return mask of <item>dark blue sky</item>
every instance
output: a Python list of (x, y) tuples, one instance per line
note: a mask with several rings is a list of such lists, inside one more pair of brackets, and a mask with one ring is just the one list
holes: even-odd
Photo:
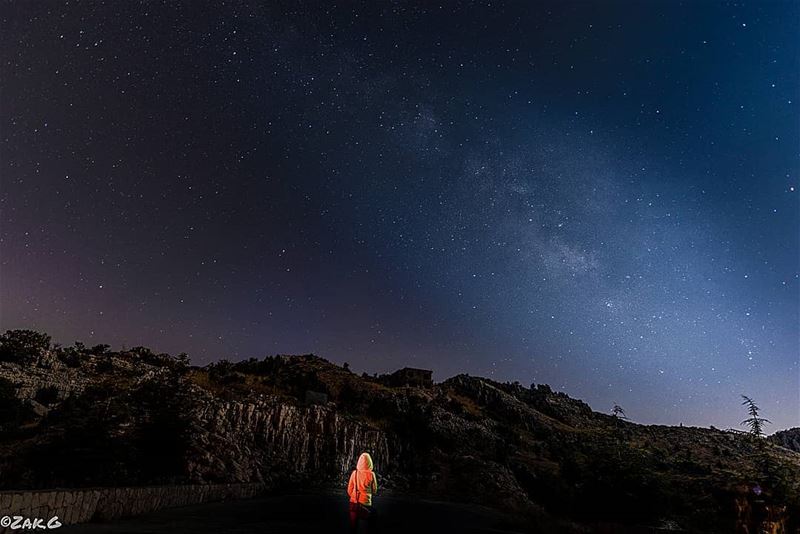
[(34, 328), (49, 332), (57, 341), (140, 345), (175, 353), (187, 350), (196, 364), (270, 354), (313, 352), (361, 371), (382, 372), (406, 365), (433, 368), (437, 380), (462, 372), (524, 383), (545, 382), (606, 412), (617, 401), (635, 421), (736, 427), (743, 417), (738, 395), (752, 395), (776, 429), (800, 425), (799, 273), (800, 5), (794, 2), (445, 3), (210, 3), (16, 3), (3, 5), (0, 54), (1, 328)]

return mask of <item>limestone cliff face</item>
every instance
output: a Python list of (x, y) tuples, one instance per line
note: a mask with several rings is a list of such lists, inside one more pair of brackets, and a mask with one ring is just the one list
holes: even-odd
[(194, 453), (189, 456), (188, 473), (192, 481), (269, 482), (279, 475), (281, 480), (299, 481), (311, 478), (319, 482), (342, 479), (353, 469), (358, 455), (364, 451), (371, 451), (376, 458), (381, 458), (381, 470), (391, 470), (398, 454), (386, 433), (344, 416), (331, 407), (321, 406), (298, 406), (275, 400), (251, 402), (222, 402), (209, 399), (198, 406), (192, 417), (193, 422), (192, 439)]
[(80, 394), (91, 383), (92, 379), (79, 369), (70, 368), (58, 362), (53, 362), (48, 357), (47, 361), (52, 362), (46, 366), (42, 365), (22, 365), (6, 362), (0, 362), (0, 376), (14, 384), (18, 398), (27, 401), (35, 400), (37, 393), (46, 388), (50, 388), (57, 393), (59, 400), (74, 394)]

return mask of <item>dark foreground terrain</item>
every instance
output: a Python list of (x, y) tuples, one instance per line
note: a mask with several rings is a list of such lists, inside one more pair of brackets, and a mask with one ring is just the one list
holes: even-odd
[[(454, 517), (466, 528), (494, 525), (468, 515), (483, 505), (504, 511), (538, 532), (585, 532), (599, 524), (620, 525), (611, 532), (643, 528), (704, 533), (797, 533), (800, 528), (800, 459), (796, 430), (770, 437), (712, 428), (639, 425), (617, 416), (595, 412), (586, 404), (544, 384), (503, 383), (462, 374), (434, 384), (424, 371), (416, 370), (385, 376), (366, 376), (313, 355), (272, 357), (194, 367), (185, 355), (157, 354), (142, 346), (113, 352), (107, 345), (52, 346), (49, 336), (30, 331), (10, 331), (0, 337), (0, 490), (258, 483), (276, 496), (327, 487), (343, 488), (361, 452), (371, 452), (382, 489), (429, 499), (421, 502), (386, 498), (385, 531), (415, 531)], [(194, 531), (224, 521), (223, 533), (249, 520), (279, 532), (280, 522), (293, 531), (333, 529), (343, 521), (336, 497), (304, 497), (284, 502), (276, 498), (258, 504), (228, 504), (170, 512), (131, 522), (134, 529), (174, 517), (177, 525), (201, 523)], [(460, 507), (425, 504), (437, 501), (465, 503)]]
[[(303, 495), (296, 494), (239, 501), (217, 503), (170, 509), (144, 516), (110, 523), (96, 523), (72, 526), (59, 529), (63, 534), (208, 534), (329, 533), (348, 532), (346, 499), (345, 495), (325, 494)], [(380, 532), (385, 534), (398, 533), (439, 533), (443, 532), (480, 533), (500, 533), (527, 532), (524, 526), (514, 522), (499, 512), (482, 506), (457, 504), (423, 500), (400, 496), (384, 496), (378, 501), (380, 508)]]

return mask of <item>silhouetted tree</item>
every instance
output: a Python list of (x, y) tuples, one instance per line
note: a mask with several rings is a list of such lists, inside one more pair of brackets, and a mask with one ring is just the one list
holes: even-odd
[(611, 412), (613, 417), (618, 418), (616, 419), (626, 420), (628, 419), (622, 407), (615, 403), (613, 407)]
[(182, 352), (175, 357), (179, 370), (184, 370), (189, 368), (191, 364), (190, 359), (187, 353)]
[(140, 458), (140, 475), (146, 483), (177, 483), (184, 474), (185, 459), (189, 451), (191, 398), (176, 376), (146, 381), (137, 389), (131, 393), (132, 404), (141, 412), (139, 426), (133, 440)]
[(760, 437), (764, 436), (763, 429), (765, 423), (772, 423), (767, 419), (759, 417), (759, 411), (760, 409), (751, 398), (745, 395), (740, 395), (743, 399), (742, 405), (746, 406), (749, 417), (741, 422), (741, 426), (747, 426), (751, 435), (755, 437)]

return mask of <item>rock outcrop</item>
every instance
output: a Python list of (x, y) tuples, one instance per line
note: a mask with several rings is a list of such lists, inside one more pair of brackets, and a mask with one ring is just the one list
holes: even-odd
[(796, 452), (800, 453), (800, 427), (797, 427), (777, 432), (770, 436), (769, 440), (776, 444)]

